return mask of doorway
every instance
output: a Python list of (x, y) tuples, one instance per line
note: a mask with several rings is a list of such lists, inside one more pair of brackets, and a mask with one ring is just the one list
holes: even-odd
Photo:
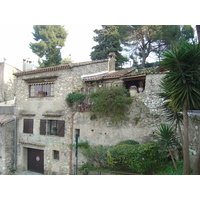
[(44, 151), (42, 150), (28, 148), (28, 170), (40, 173), (44, 173)]

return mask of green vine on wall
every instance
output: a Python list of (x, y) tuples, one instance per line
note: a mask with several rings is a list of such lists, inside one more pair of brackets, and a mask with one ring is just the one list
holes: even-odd
[(114, 123), (128, 119), (127, 114), (129, 107), (133, 100), (129, 97), (127, 97), (127, 90), (121, 87), (116, 87), (114, 88), (103, 88), (89, 95), (90, 98), (93, 103), (92, 106), (92, 112), (97, 116), (102, 118), (106, 118), (109, 117), (111, 122)]

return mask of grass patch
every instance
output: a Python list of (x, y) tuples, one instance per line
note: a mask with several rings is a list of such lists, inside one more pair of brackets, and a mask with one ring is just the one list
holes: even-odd
[(158, 175), (182, 175), (183, 167), (183, 162), (182, 160), (180, 161), (176, 161), (176, 163), (178, 170), (175, 170), (175, 169), (172, 162), (167, 163), (167, 164), (162, 166), (161, 168), (157, 170), (155, 174)]

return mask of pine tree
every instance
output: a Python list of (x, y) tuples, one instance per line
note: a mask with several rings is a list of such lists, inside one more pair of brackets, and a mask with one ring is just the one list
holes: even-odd
[(91, 53), (91, 59), (94, 60), (106, 59), (107, 58), (109, 53), (113, 51), (116, 55), (116, 66), (118, 67), (124, 65), (122, 64), (128, 61), (128, 59), (127, 58), (121, 55), (122, 48), (120, 45), (120, 34), (119, 34), (117, 26), (109, 25), (102, 25), (102, 29), (97, 29), (93, 31), (98, 35), (94, 37), (94, 41), (98, 43), (97, 45), (92, 48), (93, 49), (94, 49)]
[(40, 67), (48, 67), (57, 65), (61, 63), (61, 53), (60, 51), (62, 47), (63, 47), (67, 36), (67, 33), (62, 25), (36, 25), (34, 26), (33, 27), (34, 31), (33, 35), (36, 42), (34, 43), (30, 43), (30, 47), (34, 53), (42, 59), (42, 61), (39, 60)]

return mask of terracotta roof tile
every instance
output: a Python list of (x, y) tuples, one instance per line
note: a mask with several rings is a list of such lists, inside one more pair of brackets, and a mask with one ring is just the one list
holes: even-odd
[(108, 73), (108, 74), (96, 77), (90, 78), (85, 78), (84, 82), (85, 80), (86, 82), (91, 81), (96, 81), (108, 79), (117, 78), (122, 78), (120, 77), (127, 78), (133, 76), (135, 77), (140, 76), (145, 76), (149, 74), (160, 74), (164, 73), (164, 71), (160, 71), (160, 70), (153, 72), (149, 71), (151, 70), (151, 68), (143, 69), (138, 71), (134, 70), (137, 68), (134, 67), (130, 67), (132, 68), (129, 68), (117, 71), (112, 73)]
[(134, 70), (136, 68), (127, 68), (129, 69), (125, 69), (110, 73), (108, 73), (108, 74), (96, 77), (85, 79), (85, 81), (95, 81), (105, 79), (115, 78), (119, 78), (120, 77), (126, 73), (127, 73)]
[(18, 77), (19, 76), (27, 75), (32, 74), (47, 72), (52, 71), (56, 71), (65, 69), (70, 68), (81, 66), (93, 64), (105, 62), (108, 62), (108, 60), (106, 59), (102, 60), (90, 61), (86, 62), (74, 63), (69, 63), (55, 66), (42, 68), (37, 69), (33, 70), (20, 72), (16, 73), (13, 74)]

